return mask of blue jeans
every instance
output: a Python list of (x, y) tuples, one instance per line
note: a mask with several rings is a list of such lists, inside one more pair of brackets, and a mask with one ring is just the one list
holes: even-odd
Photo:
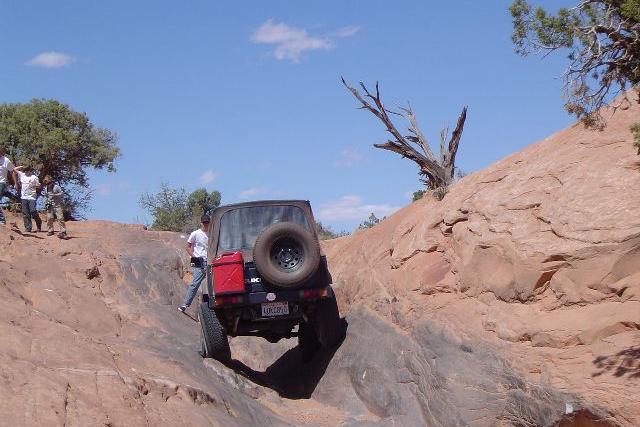
[[(0, 183), (0, 202), (2, 202), (4, 192), (6, 185), (6, 183)], [(5, 218), (1, 206), (0, 209), (0, 223), (5, 223)]]
[(21, 199), (21, 207), (25, 231), (32, 232), (32, 217), (34, 221), (35, 220), (38, 231), (41, 231), (41, 226), (42, 222), (39, 216), (37, 209), (35, 200), (31, 200)]
[(206, 276), (206, 271), (204, 267), (192, 267), (192, 273), (193, 277), (192, 281), (187, 290), (183, 303), (183, 305), (189, 307), (196, 295), (201, 283)]

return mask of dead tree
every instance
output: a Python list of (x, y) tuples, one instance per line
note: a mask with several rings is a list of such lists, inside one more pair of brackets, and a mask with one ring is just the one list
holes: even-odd
[[(403, 158), (407, 158), (415, 162), (419, 168), (420, 180), (431, 190), (440, 190), (443, 196), (448, 185), (453, 181), (455, 170), (455, 160), (464, 125), (466, 119), (467, 107), (464, 107), (458, 119), (457, 124), (447, 144), (445, 143), (448, 136), (448, 128), (443, 129), (441, 133), (440, 150), (440, 159), (436, 158), (418, 124), (410, 105), (406, 108), (400, 108), (401, 113), (394, 112), (385, 108), (380, 98), (379, 87), (376, 81), (375, 95), (369, 92), (364, 83), (360, 82), (364, 96), (355, 88), (348, 85), (342, 77), (342, 83), (363, 106), (359, 108), (368, 110), (382, 122), (393, 138), (384, 143), (374, 145), (374, 147), (391, 151), (400, 154)], [(408, 122), (409, 135), (403, 136), (390, 119), (389, 114), (403, 116)]]

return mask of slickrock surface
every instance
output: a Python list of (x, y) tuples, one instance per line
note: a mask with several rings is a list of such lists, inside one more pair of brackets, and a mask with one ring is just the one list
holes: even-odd
[(231, 342), (234, 361), (228, 366), (198, 356), (199, 324), (176, 310), (186, 287), (184, 238), (177, 234), (146, 231), (142, 227), (97, 221), (71, 223), (68, 242), (40, 234), (27, 235), (0, 225), (0, 425), (137, 426), (177, 425), (200, 426), (510, 426), (640, 426), (640, 176), (640, 164), (630, 144), (629, 122), (640, 119), (640, 108), (617, 112), (605, 133), (589, 132), (576, 125), (456, 183), (441, 203), (427, 198), (407, 207), (370, 230), (322, 244), (329, 259), (347, 332), (341, 347), (320, 353), (310, 363), (303, 362), (294, 339), (272, 344), (257, 338), (235, 338)]
[(0, 331), (0, 425), (136, 426), (155, 425), (239, 426), (256, 425), (368, 426), (444, 424), (449, 425), (507, 425), (520, 419), (525, 408), (524, 419), (551, 422), (562, 418), (565, 395), (522, 379), (516, 368), (490, 345), (456, 337), (446, 325), (426, 321), (418, 322), (410, 335), (362, 305), (347, 311), (348, 333), (340, 348), (318, 354), (310, 363), (304, 363), (294, 340), (284, 340), (276, 345), (252, 337), (231, 340), (235, 361), (228, 367), (211, 360), (203, 361), (198, 354), (199, 324), (175, 310), (185, 290), (183, 240), (178, 234), (145, 231), (141, 227), (94, 221), (70, 223), (72, 240), (64, 241), (41, 234), (24, 234), (4, 226), (0, 239)]
[(335, 280), (341, 283), (340, 294), (344, 306), (367, 305), (405, 331), (415, 334), (416, 323), (425, 320), (448, 327), (454, 336), (498, 345), (506, 358), (527, 374), (525, 378), (572, 395), (585, 405), (599, 408), (600, 417), (614, 424), (633, 426), (640, 424), (640, 161), (632, 148), (629, 124), (640, 119), (640, 106), (616, 113), (604, 132), (589, 131), (577, 124), (457, 182), (441, 203), (427, 197), (407, 207), (375, 227), (325, 244)]
[[(265, 417), (272, 419), (274, 425), (286, 425), (278, 417), (251, 398), (215, 378), (194, 349), (198, 334), (195, 322), (175, 310), (181, 287), (182, 262), (170, 240), (180, 238), (168, 233), (145, 232), (139, 227), (97, 222), (70, 224), (72, 239), (65, 241), (39, 234), (23, 236), (4, 227), (0, 236), (0, 337), (0, 425), (108, 425), (112, 426), (205, 425), (256, 425)], [(100, 274), (90, 279), (87, 271), (96, 268)]]

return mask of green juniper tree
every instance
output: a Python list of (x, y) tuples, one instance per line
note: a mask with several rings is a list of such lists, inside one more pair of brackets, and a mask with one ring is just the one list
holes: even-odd
[(387, 218), (385, 216), (381, 219), (380, 219), (373, 213), (371, 213), (367, 220), (363, 221), (358, 227), (358, 229), (364, 229), (371, 228), (378, 224), (383, 220)]
[[(576, 6), (571, 8), (562, 8), (554, 15), (539, 7), (534, 8), (527, 0), (515, 0), (510, 7), (514, 28), (512, 38), (517, 52), (522, 55), (568, 49), (570, 64), (564, 75), (566, 103), (565, 108), (588, 126), (602, 128), (605, 124), (598, 110), (618, 94), (625, 94), (624, 99), (613, 106), (620, 107), (623, 102), (640, 102), (640, 0), (580, 0)], [(640, 124), (631, 128), (640, 153)], [(631, 99), (627, 99), (626, 90), (636, 88)]]
[(425, 194), (425, 190), (418, 190), (412, 193), (412, 202), (415, 202), (423, 198), (424, 194)]
[(54, 181), (59, 183), (65, 192), (67, 214), (77, 218), (87, 206), (90, 198), (89, 184), (87, 173), (88, 169), (105, 169), (110, 172), (115, 170), (114, 163), (120, 152), (116, 145), (117, 135), (108, 129), (96, 127), (89, 119), (85, 113), (73, 111), (69, 106), (54, 100), (35, 99), (26, 104), (12, 103), (0, 104), (0, 143), (7, 151), (15, 164), (32, 166), (36, 169), (40, 179), (49, 174)]
[(187, 224), (187, 228), (193, 230), (199, 227), (202, 214), (210, 212), (213, 209), (221, 205), (221, 193), (216, 190), (209, 192), (204, 188), (199, 188), (192, 192), (187, 199), (187, 210), (190, 216), (190, 222)]
[(347, 231), (335, 232), (330, 226), (324, 225), (321, 221), (316, 221), (316, 230), (319, 240), (328, 240), (349, 235)]
[(146, 193), (141, 196), (139, 200), (139, 205), (150, 213), (153, 218), (152, 229), (163, 231), (188, 232), (198, 228), (202, 214), (220, 206), (221, 200), (221, 195), (219, 191), (213, 191), (209, 192), (203, 188), (197, 189), (188, 195), (184, 188), (171, 188), (164, 182), (157, 193), (153, 194)]

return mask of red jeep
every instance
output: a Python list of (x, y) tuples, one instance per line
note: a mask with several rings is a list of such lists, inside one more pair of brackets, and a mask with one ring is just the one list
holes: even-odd
[(312, 211), (308, 201), (291, 200), (287, 201), (258, 201), (217, 207), (211, 214), (207, 269), (207, 294), (203, 294), (198, 313), (201, 327), (201, 355), (225, 362), (232, 360), (227, 336), (258, 336), (274, 343), (281, 339), (296, 336), (304, 357), (309, 359), (320, 346), (333, 347), (342, 339), (343, 331), (327, 265), (326, 257), (321, 252)]

